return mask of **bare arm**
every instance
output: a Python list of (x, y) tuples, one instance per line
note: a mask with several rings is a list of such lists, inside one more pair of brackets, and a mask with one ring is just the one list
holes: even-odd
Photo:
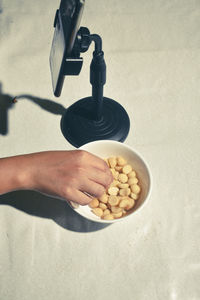
[(83, 205), (88, 204), (92, 199), (84, 193), (87, 193), (95, 197), (101, 196), (112, 181), (112, 175), (106, 163), (101, 159), (83, 150), (75, 150), (73, 151), (50, 151), (17, 156), (0, 159), (0, 194), (2, 194), (15, 190), (27, 189), (36, 190), (42, 193), (57, 197), (63, 199), (76, 202)]

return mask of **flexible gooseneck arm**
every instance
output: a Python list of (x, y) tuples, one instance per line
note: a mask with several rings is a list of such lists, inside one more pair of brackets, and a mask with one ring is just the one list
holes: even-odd
[(95, 52), (101, 52), (102, 50), (102, 40), (100, 36), (96, 34), (91, 34), (90, 36), (90, 40), (95, 42)]
[[(90, 34), (89, 30), (85, 27), (81, 27), (78, 32), (72, 52), (76, 58), (73, 60), (74, 68), (72, 64), (72, 69), (76, 69), (75, 68), (80, 58), (80, 53), (86, 52), (93, 41), (95, 46), (93, 54), (93, 58), (90, 67), (90, 82), (92, 86), (92, 99), (94, 103), (94, 120), (99, 121), (102, 117), (102, 113), (103, 91), (103, 87), (106, 81), (106, 66), (104, 58), (104, 53), (102, 50), (102, 40), (100, 36), (96, 34)], [(66, 69), (69, 69), (68, 65)]]

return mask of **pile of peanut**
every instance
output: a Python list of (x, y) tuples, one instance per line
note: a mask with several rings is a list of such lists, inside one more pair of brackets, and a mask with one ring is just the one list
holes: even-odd
[(105, 160), (109, 167), (113, 175), (113, 181), (107, 190), (105, 194), (104, 194), (99, 198), (94, 198), (89, 204), (90, 208), (92, 208), (92, 212), (99, 217), (104, 220), (111, 220), (115, 219), (120, 218), (126, 215), (128, 211), (134, 207), (136, 201), (138, 200), (141, 189), (140, 185), (138, 183), (138, 179), (135, 172), (130, 164), (128, 164), (126, 160), (122, 157), (110, 157)]

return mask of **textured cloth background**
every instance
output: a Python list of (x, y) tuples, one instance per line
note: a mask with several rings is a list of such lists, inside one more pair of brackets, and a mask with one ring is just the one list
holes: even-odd
[[(196, 0), (149, 0), (112, 0), (108, 1), (87, 0), (81, 24), (102, 37), (107, 67), (107, 82), (105, 88), (105, 96), (115, 99), (128, 111), (131, 121), (131, 130), (125, 143), (131, 146), (141, 153), (149, 164), (153, 178), (153, 189), (148, 204), (128, 221), (103, 228), (80, 217), (64, 202), (29, 191), (14, 192), (0, 197), (0, 300), (7, 300), (65, 300), (94, 300), (133, 300), (200, 300), (200, 211), (199, 207), (200, 127), (200, 2)], [(55, 98), (52, 91), (49, 64), (49, 56), (53, 33), (53, 23), (55, 12), (59, 5), (59, 1), (50, 1), (0, 0), (0, 152), (1, 157), (47, 150), (74, 149), (63, 137), (60, 130), (60, 118), (64, 109), (79, 99), (91, 95), (91, 87), (89, 83), (89, 67), (92, 56), (93, 46), (83, 55), (84, 63), (80, 76), (67, 78), (60, 98)], [(15, 105), (8, 104), (14, 96), (21, 96)]]

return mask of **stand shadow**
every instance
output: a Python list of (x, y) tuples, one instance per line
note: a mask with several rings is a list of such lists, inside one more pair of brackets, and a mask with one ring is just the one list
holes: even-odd
[(105, 228), (111, 224), (105, 224), (93, 222), (86, 219), (75, 212), (67, 203), (67, 202), (52, 198), (34, 191), (29, 191), (17, 191), (8, 193), (0, 196), (0, 205), (9, 205), (30, 215), (36, 216), (38, 217), (52, 219), (56, 223), (62, 227), (69, 230), (77, 232), (92, 232), (100, 230)]
[(14, 103), (21, 99), (25, 99), (30, 101), (36, 104), (48, 112), (62, 116), (66, 110), (64, 106), (53, 101), (48, 99), (41, 98), (27, 94), (21, 95), (14, 97), (8, 94), (4, 94), (2, 91), (2, 84), (0, 81), (0, 135), (7, 135), (9, 131), (8, 113), (10, 109), (12, 109), (18, 104)]
[(0, 82), (0, 134), (2, 135), (6, 135), (8, 132), (8, 110), (14, 107), (12, 106), (14, 105), (12, 101), (13, 97), (7, 94), (3, 94), (2, 91), (2, 85)]

